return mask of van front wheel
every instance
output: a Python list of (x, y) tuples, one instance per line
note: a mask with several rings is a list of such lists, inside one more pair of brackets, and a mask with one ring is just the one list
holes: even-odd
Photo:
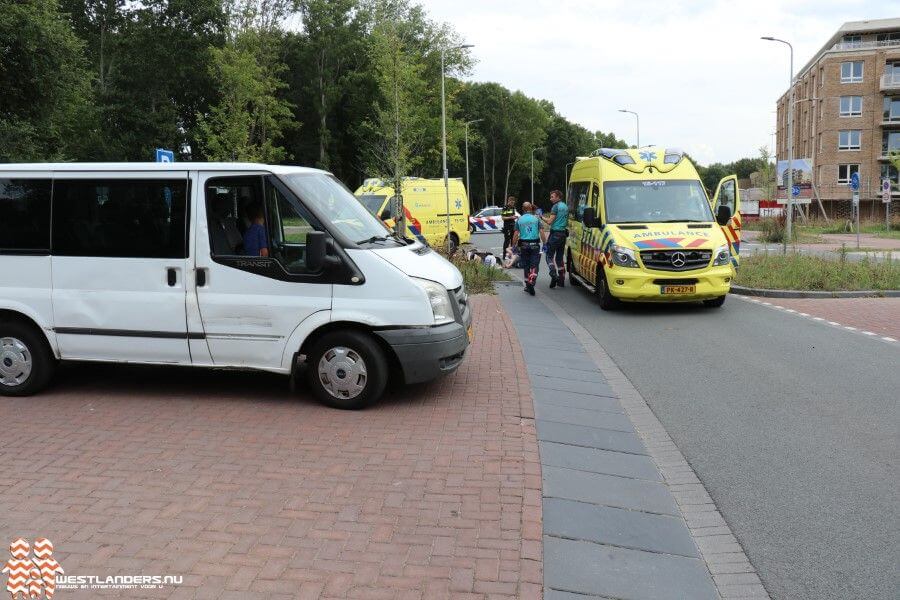
[(621, 301), (611, 294), (605, 275), (604, 269), (602, 265), (598, 265), (597, 268), (595, 292), (602, 310), (607, 311), (615, 310), (621, 307)]
[(0, 395), (9, 396), (26, 396), (34, 394), (41, 390), (49, 381), (55, 368), (55, 360), (40, 333), (28, 325), (15, 321), (0, 321)]
[(364, 333), (353, 331), (339, 331), (326, 334), (314, 344), (308, 356), (307, 378), (312, 391), (320, 401), (334, 408), (353, 410), (363, 408), (378, 400), (387, 384), (388, 363), (382, 349), (371, 337)]

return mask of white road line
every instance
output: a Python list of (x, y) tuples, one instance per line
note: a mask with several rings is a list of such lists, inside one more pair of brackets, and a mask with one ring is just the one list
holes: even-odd
[(896, 342), (897, 340), (891, 337), (885, 336), (884, 336), (880, 339), (891, 342)]
[(868, 331), (862, 331), (861, 333), (868, 336), (875, 336), (876, 334), (872, 332)]

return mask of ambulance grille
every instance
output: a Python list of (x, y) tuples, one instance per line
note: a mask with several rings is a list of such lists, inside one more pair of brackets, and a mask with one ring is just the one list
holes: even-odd
[(640, 253), (641, 259), (645, 268), (664, 271), (687, 271), (701, 269), (707, 267), (710, 263), (712, 256), (712, 250), (685, 250), (645, 250)]

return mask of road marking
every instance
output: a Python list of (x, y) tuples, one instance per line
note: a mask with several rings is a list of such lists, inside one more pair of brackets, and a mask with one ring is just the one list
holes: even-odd
[(897, 339), (887, 336), (882, 336), (873, 332), (846, 325), (820, 317), (801, 312), (768, 302), (762, 301), (756, 298), (736, 295), (734, 297), (746, 302), (751, 302), (779, 310), (783, 312), (790, 313), (808, 320), (819, 322), (823, 324), (827, 324), (833, 327), (852, 332), (895, 345), (899, 342)]

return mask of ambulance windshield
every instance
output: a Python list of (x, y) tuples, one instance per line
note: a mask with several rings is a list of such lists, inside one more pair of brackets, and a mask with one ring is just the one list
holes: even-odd
[(630, 181), (607, 182), (604, 186), (606, 217), (608, 223), (698, 222), (709, 222), (714, 220), (709, 202), (700, 182), (695, 180), (640, 180)]

